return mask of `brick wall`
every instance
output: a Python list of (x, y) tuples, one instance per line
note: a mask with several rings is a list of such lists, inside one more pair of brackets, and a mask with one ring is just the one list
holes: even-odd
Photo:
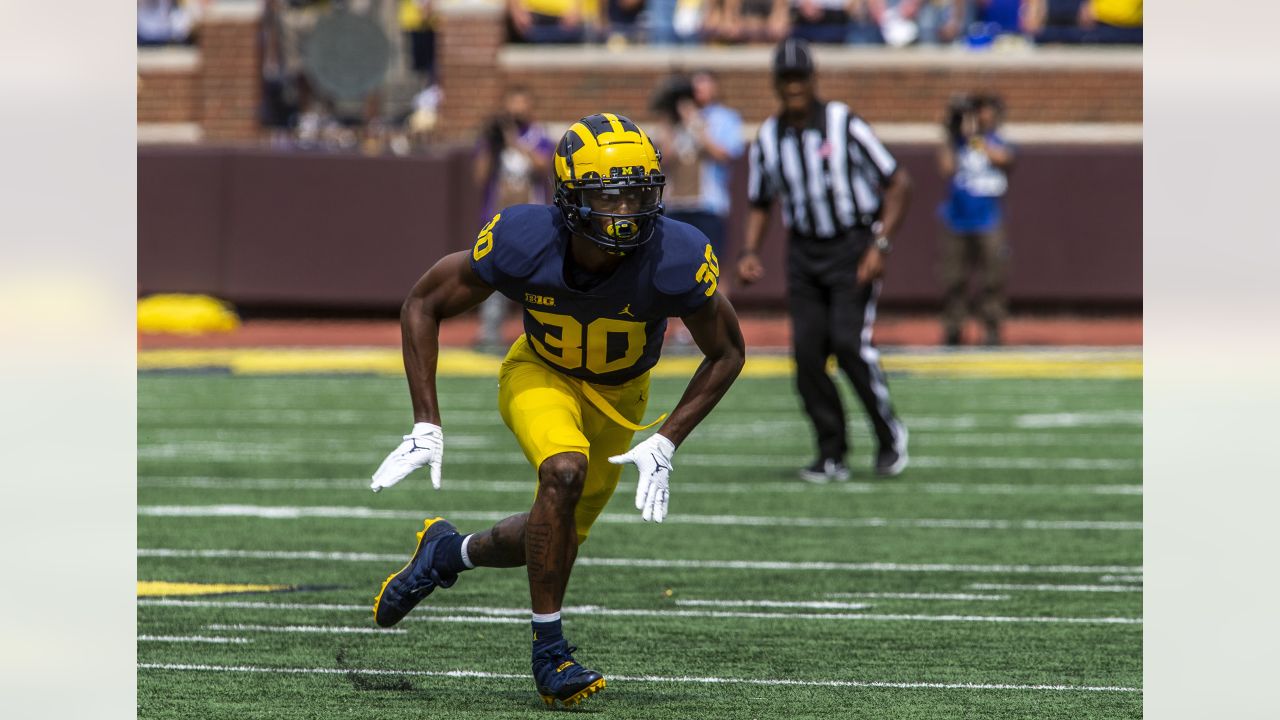
[[(842, 100), (873, 122), (933, 122), (939, 119), (952, 93), (983, 88), (999, 92), (1006, 100), (1009, 118), (1020, 123), (1142, 123), (1142, 76), (1140, 70), (1052, 69), (944, 69), (921, 67), (819, 70), (819, 92), (824, 98)], [(647, 108), (652, 92), (670, 71), (669, 66), (653, 68), (625, 67), (606, 71), (528, 66), (507, 68), (503, 79), (533, 88), (538, 115), (549, 120), (570, 120), (606, 109), (641, 119), (652, 117)], [(724, 101), (739, 110), (747, 123), (757, 123), (776, 111), (777, 104), (766, 64), (751, 68), (717, 69)]]
[(205, 139), (222, 142), (252, 141), (260, 136), (257, 118), (261, 77), (258, 35), (260, 10), (255, 3), (233, 2), (214, 2), (200, 26), (197, 45), (193, 48), (139, 49), (138, 123), (195, 123)]
[(195, 69), (153, 69), (139, 71), (137, 106), (137, 122), (142, 123), (185, 123), (196, 122), (199, 116), (199, 72)]
[(202, 26), (200, 41), (202, 69), (200, 83), (200, 119), (206, 139), (213, 141), (241, 141), (254, 139), (259, 135), (258, 109), (260, 100), (261, 64), (258, 36), (258, 17), (214, 17)]
[(492, 6), (464, 6), (443, 9), (439, 23), (437, 47), (441, 86), (444, 92), (444, 103), (441, 109), (440, 136), (447, 140), (462, 140), (471, 137), (485, 118), (494, 112), (499, 103), (504, 80), (497, 66), (497, 55), (505, 39), (505, 27), (501, 8)]

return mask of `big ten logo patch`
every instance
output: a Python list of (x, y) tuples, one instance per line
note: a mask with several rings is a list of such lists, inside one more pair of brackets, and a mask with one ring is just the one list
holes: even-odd
[(526, 292), (524, 296), (525, 302), (532, 305), (537, 305), (549, 307), (555, 307), (555, 301), (554, 297), (534, 294)]
[(492, 231), (502, 215), (500, 213), (495, 215), (491, 221), (483, 227), (478, 236), (477, 241), (473, 249), (473, 259), (478, 262), (491, 251), (493, 246), (493, 236)]
[(698, 270), (695, 278), (699, 283), (706, 282), (707, 286), (704, 291), (706, 296), (710, 297), (714, 294), (718, 286), (718, 279), (720, 271), (718, 260), (711, 245), (707, 244), (705, 250), (705, 261)]

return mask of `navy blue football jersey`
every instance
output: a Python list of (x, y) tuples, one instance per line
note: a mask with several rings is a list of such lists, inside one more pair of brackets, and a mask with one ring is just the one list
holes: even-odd
[(522, 306), (525, 333), (533, 350), (552, 367), (576, 378), (607, 385), (621, 384), (648, 371), (659, 359), (668, 317), (684, 317), (696, 311), (716, 293), (720, 266), (704, 233), (689, 225), (658, 216), (652, 239), (629, 254), (611, 274), (587, 290), (575, 289), (566, 280), (570, 235), (557, 208), (544, 205), (517, 205), (504, 209), (482, 230), (471, 253), (471, 267), (486, 284)]

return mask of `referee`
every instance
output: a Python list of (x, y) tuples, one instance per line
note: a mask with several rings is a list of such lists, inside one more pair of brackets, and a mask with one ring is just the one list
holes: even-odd
[(826, 367), (831, 354), (848, 377), (868, 415), (879, 445), (874, 464), (877, 475), (895, 476), (907, 466), (907, 430), (894, 414), (885, 377), (871, 335), (883, 270), (891, 238), (903, 220), (909, 198), (910, 180), (865, 122), (842, 103), (818, 101), (815, 92), (814, 64), (807, 42), (791, 37), (778, 45), (773, 58), (774, 85), (782, 111), (764, 121), (751, 147), (748, 186), (750, 208), (738, 271), (741, 283), (757, 282), (765, 273), (758, 254), (774, 199), (780, 199), (788, 235), (787, 278), (798, 391), (817, 435), (818, 459), (800, 472), (802, 479), (819, 483), (849, 479), (844, 460), (849, 449), (843, 405)]

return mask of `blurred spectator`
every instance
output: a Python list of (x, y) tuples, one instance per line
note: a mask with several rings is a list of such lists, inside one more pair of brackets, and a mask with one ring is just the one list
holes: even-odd
[(319, 142), (325, 115), (323, 101), (316, 97), (305, 71), (304, 48), (318, 21), (328, 10), (329, 3), (322, 0), (267, 0), (266, 17), (271, 19), (272, 26), (268, 36), (268, 46), (275, 44), (271, 57), (264, 54), (264, 75), (279, 85), (278, 91), (283, 99), (279, 106), (288, 110), (288, 123), (295, 131), (299, 141), (307, 145)]
[[(503, 102), (504, 111), (486, 122), (474, 154), (473, 177), (482, 194), (481, 224), (488, 222), (496, 213), (509, 206), (519, 204), (544, 204), (548, 202), (547, 179), (551, 170), (554, 142), (533, 119), (533, 99), (527, 88), (511, 87), (505, 92)], [(502, 348), (501, 323), (514, 304), (495, 292), (481, 306), (481, 331), (476, 345), (485, 350)]]
[(1027, 0), (1026, 27), (1038, 43), (1137, 44), (1142, 44), (1142, 0)]
[(439, 120), (439, 108), (443, 101), (443, 92), (438, 84), (429, 84), (413, 98), (412, 107), (393, 131), (388, 145), (393, 153), (402, 156), (410, 154), (414, 148), (422, 148), (430, 143)]
[(137, 0), (137, 45), (142, 46), (152, 46), (172, 44), (187, 44), (194, 41), (193, 32), (198, 23), (209, 0)]
[(791, 9), (789, 0), (724, 0), (723, 11), (715, 27), (708, 26), (708, 30), (712, 32), (721, 39), (731, 42), (758, 43), (775, 43), (787, 35), (790, 27), (790, 17)]
[(860, 32), (870, 21), (862, 22), (865, 16), (865, 0), (791, 0), (791, 25), (789, 35), (814, 43), (841, 44), (848, 42), (879, 42), (877, 29), (873, 34)]
[(852, 0), (847, 3), (848, 23), (846, 31), (845, 42), (851, 45), (877, 45), (885, 43), (880, 24), (884, 14), (883, 4), (878, 4), (873, 0)]
[(663, 45), (696, 43), (704, 37), (715, 37), (723, 11), (723, 0), (647, 0), (647, 37), (650, 44)]
[(885, 43), (897, 47), (913, 44), (937, 44), (940, 40), (939, 34), (952, 8), (952, 0), (866, 0), (870, 16), (879, 29)]
[(640, 21), (642, 14), (645, 10), (646, 0), (599, 0), (599, 31), (602, 38), (608, 43), (634, 43), (642, 40), (644, 29)]
[(952, 8), (947, 20), (939, 32), (940, 38), (945, 41), (967, 38), (969, 43), (974, 46), (989, 44), (997, 35), (1020, 34), (1024, 31), (1022, 20), (1024, 13), (1024, 5), (1030, 0), (952, 0)]
[(997, 96), (980, 94), (955, 98), (948, 110), (945, 139), (938, 156), (940, 174), (949, 182), (949, 196), (941, 208), (941, 273), (944, 290), (943, 328), (945, 345), (960, 345), (963, 325), (967, 315), (969, 275), (975, 271), (979, 277), (979, 313), (984, 324), (986, 345), (1000, 344), (1000, 328), (1005, 315), (1004, 285), (1008, 255), (1003, 223), (1001, 202), (1008, 185), (1008, 175), (1015, 158), (1013, 149), (999, 133), (1003, 112), (1002, 102)]
[(295, 125), (298, 108), (297, 88), (286, 64), (283, 43), (283, 21), (280, 13), (281, 3), (269, 1), (265, 4), (259, 30), (259, 39), (262, 62), (262, 88), (259, 118), (262, 126), (269, 131), (272, 145), (283, 146), (289, 143), (289, 130)]
[[(584, 0), (507, 0), (508, 19), (513, 40), (532, 43), (581, 43), (584, 39)], [(608, 0), (597, 0), (604, 3)]]
[(743, 153), (742, 122), (739, 112), (720, 104), (717, 77), (709, 70), (698, 70), (687, 78), (679, 77), (667, 82), (656, 95), (654, 104), (664, 117), (657, 133), (658, 145), (663, 151), (663, 170), (668, 180), (663, 197), (667, 217), (694, 225), (708, 237), (717, 256), (727, 258), (725, 245), (727, 222), (730, 206), (730, 163)]
[(427, 86), (436, 80), (436, 37), (435, 32), (436, 18), (434, 13), (433, 0), (399, 0), (398, 13), (398, 22), (410, 52), (411, 69), (424, 80)]

